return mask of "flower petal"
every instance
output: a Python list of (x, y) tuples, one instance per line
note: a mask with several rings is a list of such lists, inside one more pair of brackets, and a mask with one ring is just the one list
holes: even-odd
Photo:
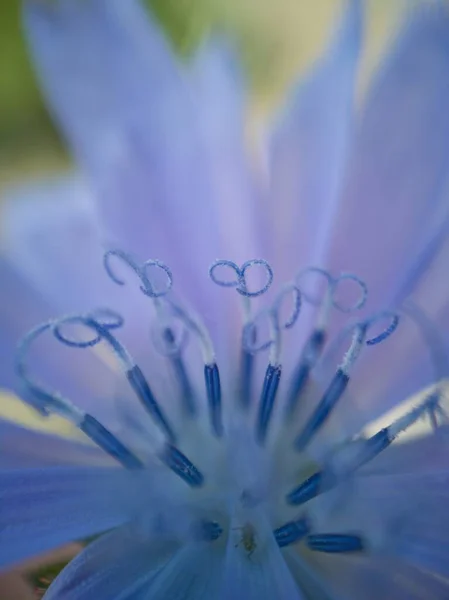
[(341, 189), (341, 182), (347, 158), (348, 139), (352, 131), (354, 90), (357, 64), (361, 46), (362, 28), (362, 3), (356, 0), (348, 2), (348, 7), (336, 36), (323, 58), (293, 93), (286, 111), (274, 133), (271, 151), (271, 195), (270, 220), (275, 231), (273, 242), (277, 247), (276, 270), (282, 280), (288, 280), (301, 268), (320, 261), (322, 257), (323, 245), (327, 238)]
[[(208, 172), (208, 149), (200, 132), (201, 115), (195, 105), (187, 78), (183, 76), (161, 33), (137, 2), (132, 1), (124, 3), (119, 0), (93, 0), (84, 4), (73, 0), (64, 0), (53, 5), (32, 1), (27, 3), (25, 20), (34, 59), (49, 103), (60, 122), (81, 164), (87, 171), (107, 230), (105, 236), (108, 242), (136, 252), (143, 259), (156, 256), (170, 265), (176, 276), (177, 289), (188, 290), (191, 301), (207, 315), (213, 306), (220, 305), (220, 291), (210, 284), (207, 275), (209, 265), (220, 253), (219, 219), (214, 200), (214, 187)], [(212, 314), (211, 323), (217, 321)]]
[[(255, 533), (254, 546), (253, 550), (248, 549), (243, 538), (245, 532), (237, 529), (237, 544), (235, 536), (231, 535), (228, 540), (226, 555), (223, 572), (223, 584), (220, 599), (236, 598), (236, 600), (256, 600), (260, 598), (275, 598), (281, 600), (302, 600), (304, 597), (292, 577), (277, 545), (268, 524), (260, 522)], [(251, 520), (256, 516), (252, 513)]]
[(393, 561), (408, 563), (418, 568), (447, 578), (449, 573), (448, 563), (449, 549), (446, 513), (449, 474), (447, 470), (417, 474), (413, 473), (359, 476), (344, 482), (335, 490), (316, 499), (310, 509), (313, 515), (316, 531), (337, 533), (356, 532), (362, 536), (367, 545), (366, 558), (375, 561), (378, 557), (389, 558)]
[[(49, 334), (43, 334), (29, 349), (28, 366), (30, 377), (52, 390), (59, 390), (81, 408), (92, 410), (97, 418), (104, 418), (109, 424), (113, 423), (116, 413), (110, 398), (116, 388), (116, 375), (103, 361), (90, 350), (84, 351), (67, 348), (57, 341)], [(0, 363), (0, 387), (13, 390), (20, 396), (23, 391), (14, 363), (18, 345), (23, 336), (35, 326), (54, 317), (57, 310), (42, 299), (42, 295), (13, 268), (4, 259), (0, 259), (0, 277), (4, 287), (0, 317), (2, 359)], [(0, 403), (0, 417), (2, 414), (2, 403)]]
[(369, 303), (371, 307), (379, 307), (393, 300), (419, 253), (432, 238), (449, 212), (445, 195), (449, 160), (449, 118), (446, 101), (449, 91), (449, 14), (443, 5), (436, 3), (409, 14), (400, 34), (373, 83), (361, 116), (361, 120), (349, 161), (350, 168), (333, 228), (333, 236), (328, 247), (327, 264), (336, 273), (342, 270), (353, 272), (365, 280), (369, 289)]
[(101, 305), (113, 285), (107, 286), (108, 281), (102, 265), (103, 250), (99, 238), (100, 226), (96, 215), (92, 196), (85, 181), (77, 173), (52, 178), (39, 180), (5, 190), (2, 195), (1, 225), (2, 250), (5, 257), (31, 284), (52, 305), (63, 311), (83, 310)]
[(128, 519), (136, 499), (130, 498), (129, 487), (133, 480), (134, 475), (119, 468), (102, 468), (51, 467), (44, 469), (38, 468), (13, 470), (7, 469), (0, 472), (0, 565), (6, 566), (74, 540), (78, 540), (101, 532), (123, 523)]
[(216, 585), (220, 583), (219, 563), (216, 553), (209, 543), (189, 544), (180, 550), (179, 543), (155, 539), (151, 540), (140, 537), (136, 532), (126, 528), (122, 528), (107, 534), (91, 544), (62, 572), (49, 589), (47, 596), (50, 600), (63, 597), (69, 600), (85, 600), (101, 598), (114, 598), (118, 600), (134, 600), (180, 598), (200, 600), (216, 596)]

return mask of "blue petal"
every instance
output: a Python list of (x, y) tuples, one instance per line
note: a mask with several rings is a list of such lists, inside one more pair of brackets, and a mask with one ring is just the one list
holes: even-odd
[(13, 470), (9, 469), (0, 471), (0, 566), (6, 566), (51, 549), (68, 542), (85, 538), (124, 523), (129, 517), (136, 499), (130, 498), (129, 487), (132, 481), (133, 474), (118, 468), (98, 468), (50, 467), (45, 469), (38, 468)]
[(46, 597), (50, 600), (63, 597), (68, 600), (96, 600), (100, 598), (113, 598), (117, 600), (144, 600), (148, 598), (162, 600), (178, 598), (197, 600), (215, 598), (220, 580), (220, 573), (218, 569), (220, 562), (215, 550), (206, 543), (188, 545), (181, 549), (178, 543), (154, 539), (148, 540), (139, 536), (139, 532), (128, 528), (121, 528), (114, 532), (107, 534), (87, 547), (59, 576), (50, 588)]
[(364, 279), (368, 285), (370, 306), (375, 307), (390, 302), (397, 296), (414, 267), (416, 259), (436, 234), (442, 239), (440, 228), (446, 220), (446, 233), (449, 225), (449, 211), (445, 194), (447, 187), (447, 173), (449, 166), (449, 114), (447, 110), (447, 99), (449, 92), (449, 16), (443, 4), (433, 3), (409, 14), (400, 33), (373, 82), (368, 94), (350, 155), (349, 172), (344, 186), (327, 258), (329, 266), (337, 272), (341, 269), (356, 273)]
[(273, 240), (274, 252), (277, 248), (276, 272), (282, 280), (288, 280), (300, 268), (321, 260), (323, 250), (335, 212), (341, 189), (341, 182), (346, 164), (349, 139), (352, 132), (355, 79), (362, 38), (362, 2), (349, 1), (346, 13), (334, 39), (324, 56), (305, 80), (294, 91), (281, 121), (276, 128), (272, 145), (271, 184), (271, 207), (270, 214), (275, 230)]
[[(260, 522), (258, 525), (253, 542), (254, 546), (252, 550), (246, 548), (242, 538), (244, 533), (237, 528), (237, 534), (233, 534), (231, 530), (227, 545), (226, 555), (223, 567), (223, 586), (221, 591), (220, 600), (231, 598), (238, 600), (258, 600), (262, 598), (273, 598), (297, 600), (303, 600), (303, 596), (296, 584), (285, 563), (281, 552), (267, 523)], [(252, 513), (252, 520), (256, 515)]]
[[(74, 351), (64, 347), (49, 335), (45, 335), (30, 349), (29, 364), (30, 375), (49, 388), (59, 390), (82, 408), (92, 410), (97, 417), (106, 419), (109, 424), (114, 423), (115, 411), (111, 398), (113, 392), (116, 388), (116, 375), (92, 352)], [(20, 339), (34, 326), (55, 316), (59, 310), (44, 301), (41, 294), (19, 273), (4, 260), (0, 258), (0, 280), (3, 286), (2, 307), (0, 314), (0, 320), (2, 359), (0, 363), (0, 387), (15, 391), (20, 396), (23, 391), (14, 368), (14, 359)], [(3, 409), (0, 402), (0, 417)]]
[[(307, 582), (310, 576), (319, 580), (325, 579), (328, 583), (328, 588), (325, 593), (315, 586), (306, 589), (313, 590), (313, 599), (320, 600), (376, 600), (383, 597), (393, 600), (444, 600), (448, 593), (448, 583), (444, 579), (426, 571), (418, 569), (399, 560), (394, 560), (390, 557), (386, 558), (368, 556), (352, 557), (341, 555), (328, 557), (318, 553), (308, 554)], [(299, 563), (299, 558), (290, 553), (288, 561), (299, 582), (304, 579), (303, 565)]]
[(188, 79), (182, 74), (161, 33), (136, 1), (92, 0), (85, 2), (66, 0), (49, 4), (30, 0), (26, 6), (25, 21), (34, 59), (49, 105), (60, 123), (80, 163), (88, 172), (106, 228), (106, 240), (138, 253), (144, 259), (155, 255), (168, 263), (175, 273), (177, 288), (189, 292), (198, 309), (205, 308), (205, 298), (213, 296), (206, 306), (214, 306), (222, 293), (211, 286), (206, 275), (211, 261), (220, 254), (219, 214), (215, 205), (216, 191), (208, 169), (208, 147), (201, 134), (201, 110), (194, 102)]

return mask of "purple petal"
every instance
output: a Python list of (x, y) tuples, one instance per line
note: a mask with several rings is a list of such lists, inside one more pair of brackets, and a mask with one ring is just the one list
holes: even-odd
[(283, 280), (289, 279), (301, 268), (320, 260), (324, 243), (328, 235), (341, 189), (341, 181), (347, 158), (348, 138), (352, 131), (353, 101), (356, 71), (362, 36), (362, 7), (360, 2), (351, 0), (335, 38), (322, 60), (294, 92), (284, 115), (275, 132), (271, 150), (271, 195), (270, 220), (274, 230), (273, 242), (276, 246), (276, 271)]
[(137, 252), (142, 259), (156, 257), (168, 263), (175, 273), (177, 290), (186, 291), (197, 308), (210, 313), (210, 306), (219, 305), (221, 290), (215, 290), (208, 280), (207, 268), (220, 253), (219, 215), (216, 204), (217, 193), (208, 166), (208, 147), (201, 133), (201, 112), (193, 101), (194, 95), (161, 34), (136, 2), (94, 0), (87, 3), (65, 0), (55, 6), (29, 1), (25, 14), (25, 21), (37, 69), (50, 106), (61, 124), (80, 162), (88, 172), (107, 231), (107, 241)]
[(92, 196), (85, 182), (78, 175), (69, 175), (47, 180), (43, 180), (9, 189), (4, 192), (1, 215), (1, 230), (4, 255), (43, 297), (61, 311), (82, 310), (103, 303), (110, 289), (105, 286), (107, 279), (102, 266), (102, 249), (99, 236), (99, 224), (94, 208)]
[(87, 547), (59, 576), (52, 585), (47, 594), (49, 600), (63, 597), (69, 600), (95, 600), (99, 598), (115, 598), (119, 600), (143, 600), (150, 597), (155, 600), (179, 597), (198, 600), (217, 597), (216, 588), (220, 581), (220, 574), (217, 568), (220, 563), (215, 548), (210, 548), (209, 544), (190, 544), (180, 549), (177, 543), (155, 539), (150, 540), (142, 538), (130, 529), (122, 528), (104, 536)]
[(303, 600), (303, 596), (294, 581), (283, 559), (282, 555), (270, 530), (268, 524), (263, 524), (257, 531), (257, 536), (254, 541), (255, 547), (250, 556), (242, 540), (243, 533), (237, 529), (238, 533), (231, 534), (228, 540), (223, 572), (223, 586), (221, 591), (220, 600), (231, 598), (238, 600), (256, 600), (260, 598), (276, 598), (280, 600)]
[(443, 7), (436, 4), (409, 15), (400, 34), (373, 83), (364, 108), (350, 158), (350, 168), (335, 222), (327, 256), (327, 265), (334, 271), (351, 271), (363, 278), (369, 286), (369, 306), (378, 307), (393, 300), (408, 271), (413, 268), (416, 258), (433, 237), (449, 212), (444, 194), (449, 163), (449, 116), (446, 105), (449, 88), (449, 16)]
[(106, 530), (123, 523), (129, 516), (132, 503), (128, 489), (134, 475), (119, 468), (102, 468), (51, 467), (44, 469), (3, 470), (0, 475), (0, 566), (6, 566), (51, 549), (73, 540), (79, 540)]
[[(110, 398), (116, 388), (116, 375), (90, 350), (84, 351), (66, 348), (49, 334), (44, 334), (30, 349), (28, 365), (30, 377), (35, 378), (44, 386), (52, 390), (59, 390), (81, 408), (92, 410), (97, 418), (103, 418), (111, 425), (114, 421), (115, 410)], [(4, 287), (0, 317), (0, 328), (2, 335), (0, 346), (2, 352), (0, 364), (0, 386), (21, 394), (23, 390), (21, 382), (16, 373), (14, 363), (19, 341), (28, 331), (38, 324), (55, 316), (56, 310), (46, 303), (38, 292), (4, 261), (0, 261), (0, 277)]]

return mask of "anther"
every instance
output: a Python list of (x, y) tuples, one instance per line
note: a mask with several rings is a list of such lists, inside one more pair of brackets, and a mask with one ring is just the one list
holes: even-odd
[(199, 487), (203, 485), (204, 481), (204, 476), (194, 464), (176, 447), (170, 444), (166, 444), (159, 457), (162, 462), (178, 476), (186, 482), (190, 487)]
[(290, 545), (294, 544), (303, 539), (310, 531), (310, 526), (305, 517), (296, 521), (289, 522), (278, 528), (273, 532), (277, 543), (281, 548)]
[(219, 372), (217, 364), (213, 363), (214, 364), (206, 364), (204, 368), (204, 375), (211, 423), (214, 433), (219, 437), (221, 437), (223, 433), (221, 396), (221, 386)]
[(343, 394), (349, 382), (349, 375), (339, 368), (335, 374), (333, 379), (322, 399), (302, 431), (297, 437), (294, 444), (296, 449), (300, 451), (304, 450), (315, 434), (319, 431), (326, 421), (334, 408)]
[(349, 553), (360, 552), (366, 549), (362, 536), (345, 534), (309, 534), (306, 539), (306, 543), (309, 549), (316, 551), (327, 553)]
[(259, 443), (263, 444), (266, 438), (269, 424), (273, 411), (279, 384), (282, 370), (281, 366), (269, 364), (266, 371), (258, 412), (256, 430), (256, 436)]
[(317, 472), (311, 476), (288, 494), (286, 498), (287, 503), (293, 505), (300, 505), (305, 503), (314, 498), (324, 491), (323, 488), (323, 476), (322, 472)]
[(326, 340), (326, 334), (324, 330), (316, 329), (311, 335), (307, 341), (302, 354), (301, 359), (293, 374), (287, 398), (286, 409), (286, 417), (289, 418), (295, 410), (299, 399), (306, 387), (310, 377), (310, 373), (320, 356)]
[(83, 420), (79, 423), (78, 428), (82, 431), (103, 450), (118, 461), (127, 469), (138, 469), (144, 466), (142, 462), (125, 446), (107, 429), (91, 415), (85, 414)]

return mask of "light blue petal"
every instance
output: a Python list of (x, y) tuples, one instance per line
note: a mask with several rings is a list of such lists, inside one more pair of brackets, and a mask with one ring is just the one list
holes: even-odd
[[(251, 551), (246, 548), (243, 538), (244, 532), (236, 528), (231, 530), (227, 545), (225, 561), (223, 567), (223, 581), (220, 600), (231, 598), (238, 600), (257, 600), (261, 598), (275, 598), (281, 600), (301, 600), (305, 598), (291, 575), (273, 536), (268, 523), (259, 523), (252, 543), (253, 547)], [(251, 519), (255, 517), (253, 512)]]
[(5, 189), (2, 194), (1, 218), (2, 252), (6, 258), (48, 302), (62, 312), (87, 309), (103, 304), (112, 286), (106, 287), (107, 282), (102, 265), (102, 248), (99, 236), (99, 227), (92, 196), (85, 181), (78, 174), (71, 174), (33, 181), (28, 184)]
[(373, 82), (364, 107), (350, 157), (350, 167), (333, 227), (333, 236), (330, 242), (327, 263), (333, 270), (354, 272), (366, 281), (369, 291), (369, 305), (374, 308), (393, 300), (414, 266), (416, 259), (437, 233), (442, 241), (440, 229), (445, 220), (447, 233), (449, 211), (446, 197), (449, 162), (449, 115), (447, 109), (447, 99), (449, 92), (449, 15), (441, 3), (433, 3), (408, 15), (400, 33)]
[(6, 566), (72, 541), (85, 538), (124, 523), (129, 517), (133, 504), (137, 501), (131, 498), (130, 487), (134, 475), (120, 468), (104, 468), (51, 467), (43, 469), (39, 468), (14, 470), (8, 469), (0, 471), (0, 566)]
[(315, 524), (323, 532), (327, 531), (335, 533), (357, 532), (366, 540), (367, 550), (360, 558), (374, 567), (379, 559), (388, 559), (392, 561), (392, 565), (404, 563), (435, 574), (447, 579), (449, 574), (449, 544), (448, 540), (449, 528), (446, 516), (448, 493), (449, 472), (447, 468), (439, 471), (415, 473), (411, 472), (374, 475), (358, 475), (354, 479), (343, 481), (337, 489), (318, 498), (311, 503), (310, 511), (316, 519)]
[[(115, 409), (111, 400), (117, 385), (116, 376), (93, 352), (66, 348), (49, 334), (45, 334), (30, 347), (28, 363), (30, 377), (52, 390), (59, 390), (81, 408), (87, 409), (99, 418), (105, 419), (108, 424), (113, 425), (115, 418)], [(59, 315), (58, 309), (46, 302), (39, 291), (4, 259), (0, 259), (0, 280), (2, 284), (2, 304), (0, 312), (1, 349), (0, 372), (0, 387), (12, 390), (20, 396), (24, 389), (15, 371), (14, 361), (19, 342), (26, 333), (38, 324)], [(0, 405), (0, 417), (2, 413)]]
[(52, 585), (46, 596), (49, 600), (63, 598), (70, 600), (96, 600), (100, 598), (113, 598), (117, 600), (168, 600), (204, 600), (217, 597), (217, 587), (220, 583), (220, 558), (216, 551), (207, 543), (196, 544), (190, 543), (181, 549), (177, 543), (155, 539), (150, 540), (139, 537), (139, 532), (131, 529), (122, 528), (104, 536), (87, 547), (59, 576)]
[(294, 91), (282, 119), (275, 130), (271, 150), (271, 200), (270, 215), (274, 231), (273, 243), (276, 254), (276, 273), (281, 281), (290, 279), (298, 270), (310, 264), (314, 264), (322, 259), (323, 245), (327, 238), (341, 190), (342, 179), (346, 165), (349, 139), (352, 132), (355, 79), (362, 35), (362, 3), (356, 0), (349, 2), (341, 24), (334, 39), (321, 60), (307, 77)]
[[(318, 552), (307, 555), (308, 571), (313, 572), (315, 576), (328, 582), (331, 593), (324, 596), (314, 595), (310, 596), (317, 600), (375, 600), (383, 597), (393, 600), (445, 600), (448, 593), (448, 586), (447, 581), (430, 573), (398, 560), (394, 560), (390, 557), (386, 558), (363, 556), (353, 556), (337, 555), (327, 556)], [(288, 561), (293, 571), (298, 569), (299, 559), (291, 553)]]
[(198, 310), (216, 305), (222, 293), (208, 282), (207, 268), (220, 253), (219, 216), (215, 202), (215, 189), (209, 173), (208, 148), (201, 134), (201, 111), (195, 102), (188, 77), (182, 73), (162, 34), (136, 1), (92, 0), (88, 2), (64, 0), (51, 4), (31, 1), (26, 4), (25, 22), (36, 67), (50, 107), (60, 123), (80, 163), (88, 172), (107, 231), (107, 241), (138, 253), (142, 259), (156, 257), (168, 263), (176, 275), (176, 288), (189, 295)]

